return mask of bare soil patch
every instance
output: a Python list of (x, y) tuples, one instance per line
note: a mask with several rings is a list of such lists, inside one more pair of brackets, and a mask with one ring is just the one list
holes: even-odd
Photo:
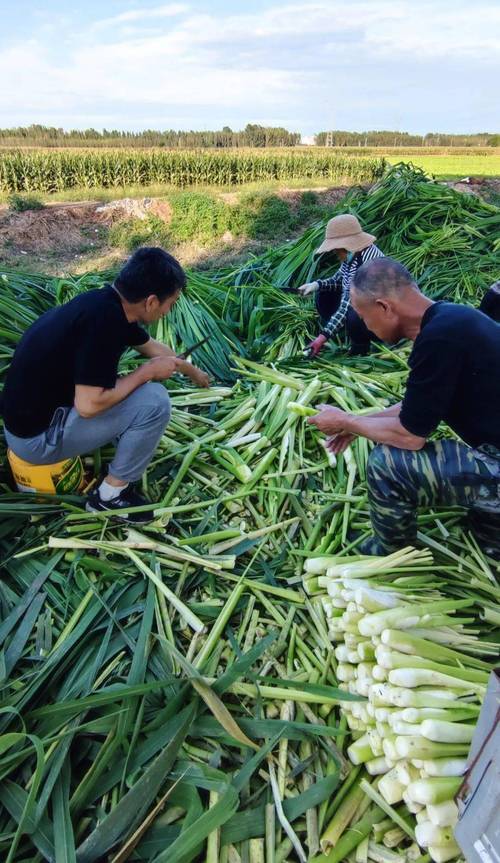
[(75, 269), (76, 262), (84, 256), (92, 257), (103, 245), (107, 231), (96, 214), (96, 203), (85, 202), (76, 204), (49, 205), (40, 210), (29, 210), (22, 212), (14, 212), (5, 207), (0, 208), (0, 263), (7, 267), (18, 267), (24, 270), (37, 270), (57, 275), (61, 275)]
[(0, 242), (2, 249), (6, 244), (20, 252), (24, 251), (28, 253), (46, 252), (57, 247), (64, 254), (80, 248), (82, 244), (82, 231), (90, 229), (95, 226), (96, 220), (95, 204), (84, 203), (75, 205), (62, 205), (45, 207), (41, 210), (29, 210), (22, 212), (12, 212), (5, 207), (0, 215)]
[(500, 196), (500, 179), (492, 178), (477, 177), (471, 176), (458, 181), (448, 181), (444, 184), (462, 193), (470, 194), (488, 200)]

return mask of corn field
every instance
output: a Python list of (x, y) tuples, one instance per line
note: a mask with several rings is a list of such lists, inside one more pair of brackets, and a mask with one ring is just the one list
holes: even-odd
[(0, 190), (4, 192), (57, 192), (72, 188), (115, 188), (134, 185), (166, 184), (181, 187), (204, 184), (221, 186), (240, 185), (248, 182), (307, 178), (350, 183), (372, 182), (383, 174), (386, 160), (379, 158), (346, 157), (328, 153), (262, 153), (254, 151), (214, 153), (210, 151), (157, 151), (117, 150), (104, 152), (88, 150), (72, 152), (58, 151), (6, 151), (0, 154)]

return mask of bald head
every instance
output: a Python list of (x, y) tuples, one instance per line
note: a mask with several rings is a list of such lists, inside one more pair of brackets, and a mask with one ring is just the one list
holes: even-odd
[(353, 279), (350, 299), (354, 309), (365, 323), (368, 329), (384, 341), (394, 343), (403, 338), (415, 339), (419, 331), (422, 317), (425, 310), (432, 302), (421, 293), (410, 272), (400, 263), (388, 257), (384, 257), (367, 262), (358, 269)]
[(353, 279), (352, 286), (361, 301), (374, 300), (381, 298), (402, 298), (410, 290), (418, 290), (416, 283), (409, 271), (401, 264), (389, 257), (383, 257), (368, 262), (359, 267)]

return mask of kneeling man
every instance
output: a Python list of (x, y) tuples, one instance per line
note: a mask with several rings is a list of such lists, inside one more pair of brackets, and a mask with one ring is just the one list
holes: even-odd
[[(364, 546), (365, 553), (384, 554), (416, 541), (418, 507), (459, 505), (469, 508), (469, 523), (482, 545), (496, 556), (500, 550), (500, 325), (476, 309), (446, 302), (434, 302), (422, 294), (407, 269), (391, 258), (382, 258), (362, 265), (355, 274), (351, 290), (351, 303), (370, 331), (391, 344), (405, 337), (415, 342), (409, 360), (410, 370), (402, 402), (376, 414), (356, 416), (333, 407), (321, 406), (321, 412), (308, 420), (329, 436), (328, 446), (335, 453), (341, 452), (358, 435), (377, 443), (369, 458), (367, 476), (370, 513), (375, 539)], [(428, 438), (443, 420), (459, 437), (428, 442)]]
[[(87, 509), (120, 511), (148, 503), (133, 488), (133, 483), (140, 479), (151, 459), (170, 418), (170, 403), (167, 391), (161, 382), (178, 372), (186, 375), (198, 386), (209, 386), (208, 376), (190, 363), (176, 357), (171, 349), (149, 337), (143, 326), (156, 322), (171, 310), (186, 285), (185, 274), (177, 260), (160, 248), (144, 247), (134, 253), (111, 285), (79, 295), (66, 304), (47, 311), (26, 331), (17, 347), (5, 381), (2, 408), (7, 443), (16, 455), (31, 464), (44, 465), (90, 452), (117, 439), (116, 452), (105, 479), (88, 498)], [(118, 378), (118, 366), (121, 355), (130, 346), (148, 360), (129, 374)], [(134, 514), (134, 520), (150, 520), (150, 513)]]

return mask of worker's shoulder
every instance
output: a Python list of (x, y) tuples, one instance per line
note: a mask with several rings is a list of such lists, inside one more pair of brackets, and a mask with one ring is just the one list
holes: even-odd
[(500, 328), (497, 324), (477, 309), (470, 306), (448, 302), (440, 301), (430, 306), (425, 316), (427, 320), (422, 331), (428, 337), (445, 336), (449, 338), (459, 338), (474, 335), (483, 335), (487, 337), (497, 338), (500, 334)]
[(79, 294), (63, 306), (61, 308), (62, 313), (66, 318), (81, 322), (85, 320), (92, 322), (105, 320), (111, 322), (116, 319), (120, 321), (124, 318), (122, 307), (118, 296), (111, 286), (107, 285), (102, 288), (96, 289)]
[(363, 249), (358, 255), (360, 263), (367, 263), (372, 260), (383, 257), (385, 257), (384, 252), (374, 243)]

